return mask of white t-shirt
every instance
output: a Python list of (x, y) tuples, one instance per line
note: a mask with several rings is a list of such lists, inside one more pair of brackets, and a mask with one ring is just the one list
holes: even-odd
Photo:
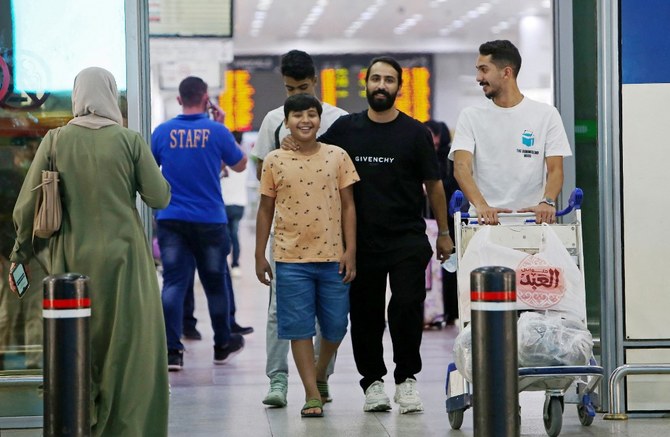
[(237, 172), (227, 169), (227, 177), (220, 173), (220, 180), (222, 192), (222, 195), (225, 205), (230, 206), (228, 205), (246, 206), (248, 202), (247, 189), (248, 172), (246, 168), (242, 172)]
[(490, 207), (509, 208), (515, 211), (521, 208), (537, 205), (543, 197), (546, 180), (546, 171), (545, 158), (551, 156), (571, 156), (572, 152), (559, 114), (555, 107), (525, 97), (518, 105), (510, 108), (499, 107), (492, 101), (487, 101), (485, 105), (468, 107), (459, 116), (449, 156), (453, 160), (455, 150), (465, 150), (473, 153), (473, 173), (475, 182)]
[[(280, 123), (282, 127), (279, 132), (279, 142), (291, 132), (284, 126), (284, 111), (283, 106), (281, 106), (267, 113), (263, 120), (254, 146), (250, 153), (263, 161), (267, 154), (275, 149), (275, 132)], [(326, 103), (322, 103), (322, 111), (320, 128), (317, 133), (317, 137), (326, 132), (333, 122), (343, 115), (348, 114), (345, 110)]]

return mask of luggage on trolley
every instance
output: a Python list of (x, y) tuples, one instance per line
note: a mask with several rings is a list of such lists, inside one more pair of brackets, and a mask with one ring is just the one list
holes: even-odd
[[(538, 225), (534, 223), (534, 214), (522, 213), (500, 214), (502, 224), (495, 226), (479, 226), (475, 217), (459, 211), (464, 195), (458, 190), (450, 201), (450, 212), (454, 216), (455, 244), (459, 275), (459, 332), (463, 333), (470, 320), (469, 272), (484, 265), (501, 265), (515, 269), (517, 276), (517, 308), (521, 314), (518, 326), (527, 326), (532, 338), (519, 346), (519, 391), (544, 391), (543, 421), (546, 432), (551, 437), (559, 436), (562, 425), (562, 414), (566, 403), (576, 403), (580, 423), (588, 427), (593, 421), (600, 400), (596, 389), (604, 374), (603, 368), (598, 366), (592, 354), (592, 340), (586, 328), (586, 317), (581, 216), (582, 191), (578, 188), (573, 191), (566, 209), (557, 212), (558, 217), (574, 213), (574, 219), (567, 224)], [(460, 347), (456, 362), (448, 365), (445, 388), (448, 417), (452, 430), (462, 427), (464, 412), (473, 405), (471, 374), (471, 355), (468, 356), (466, 334), (459, 334), (458, 342)], [(553, 262), (562, 265), (560, 272), (552, 267)], [(552, 341), (577, 343), (551, 345)], [(544, 324), (543, 329), (535, 329), (534, 323)], [(465, 254), (472, 242), (471, 252)], [(519, 339), (525, 332), (519, 331)], [(532, 336), (541, 331), (542, 335)]]

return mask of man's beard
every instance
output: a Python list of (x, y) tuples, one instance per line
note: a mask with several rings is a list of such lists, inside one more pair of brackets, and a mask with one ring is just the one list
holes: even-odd
[[(369, 106), (376, 112), (382, 112), (387, 110), (393, 107), (397, 96), (397, 94), (392, 95), (388, 92), (384, 90), (377, 90), (372, 93), (368, 90), (366, 90), (366, 95)], [(387, 98), (383, 100), (379, 100), (374, 97), (379, 94), (383, 95)]]
[(492, 88), (488, 82), (480, 82), (480, 86), (488, 85), (489, 87), (489, 91), (484, 93), (487, 98), (491, 100), (495, 99), (498, 95), (500, 90)]

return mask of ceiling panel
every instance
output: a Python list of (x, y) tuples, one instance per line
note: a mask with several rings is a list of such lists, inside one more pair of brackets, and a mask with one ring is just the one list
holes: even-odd
[(550, 19), (552, 0), (299, 0), (237, 0), (235, 4), (234, 50), (237, 54), (282, 53), (293, 48), (301, 48), (312, 53), (360, 52), (383, 51), (410, 51), (455, 52), (475, 49), (484, 41), (495, 39), (516, 39), (519, 22), (526, 16), (533, 15)]

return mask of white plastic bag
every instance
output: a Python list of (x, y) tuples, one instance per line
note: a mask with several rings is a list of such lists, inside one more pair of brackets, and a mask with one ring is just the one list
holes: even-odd
[(454, 344), (453, 350), (454, 356), (454, 361), (458, 370), (466, 380), (472, 382), (473, 367), (472, 364), (472, 343), (471, 324), (469, 324), (464, 328), (463, 328), (456, 338)]
[(592, 354), (593, 342), (592, 335), (581, 321), (564, 317), (557, 313), (550, 312), (546, 313), (525, 312), (520, 315), (517, 325), (519, 367), (532, 367), (570, 365), (587, 365)]
[(582, 321), (586, 320), (585, 290), (581, 272), (550, 225), (544, 225), (542, 243), (537, 254), (532, 255), (491, 242), (492, 226), (483, 226), (471, 239), (461, 260), (458, 273), (459, 295), (463, 310), (462, 318), (466, 322), (470, 320), (470, 274), (474, 269), (485, 266), (502, 266), (514, 269), (516, 273), (517, 309), (540, 310), (549, 310), (563, 312)]
[[(518, 363), (519, 367), (537, 367), (571, 365), (587, 365), (592, 355), (593, 343), (592, 336), (583, 322), (554, 312), (525, 312), (520, 315), (517, 324)], [(455, 340), (453, 350), (456, 367), (466, 380), (473, 382), (472, 339), (471, 324), (468, 324), (458, 335)]]

